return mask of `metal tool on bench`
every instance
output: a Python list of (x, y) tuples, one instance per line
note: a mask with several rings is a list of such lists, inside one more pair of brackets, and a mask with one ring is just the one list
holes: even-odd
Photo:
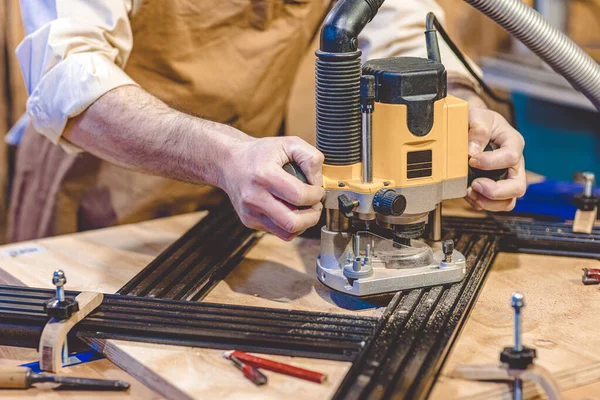
[(93, 379), (65, 376), (59, 376), (47, 374), (35, 374), (30, 368), (24, 367), (10, 367), (2, 366), (0, 369), (0, 389), (28, 389), (38, 383), (53, 383), (55, 389), (68, 390), (90, 390), (123, 391), (128, 389), (130, 385), (126, 382), (118, 380)]
[(535, 349), (526, 347), (522, 343), (522, 321), (521, 310), (525, 305), (523, 293), (516, 292), (512, 294), (511, 305), (514, 310), (514, 345), (503, 349), (500, 355), (501, 365), (458, 365), (451, 375), (455, 378), (483, 381), (500, 381), (513, 380), (513, 399), (518, 400), (523, 400), (523, 382), (529, 380), (541, 386), (550, 400), (557, 400), (561, 398), (557, 385), (548, 371), (533, 363), (537, 355)]
[(243, 372), (244, 376), (253, 383), (258, 386), (261, 386), (267, 383), (268, 379), (266, 376), (255, 367), (247, 363), (244, 363), (235, 356), (231, 355), (227, 359), (231, 360), (236, 367)]

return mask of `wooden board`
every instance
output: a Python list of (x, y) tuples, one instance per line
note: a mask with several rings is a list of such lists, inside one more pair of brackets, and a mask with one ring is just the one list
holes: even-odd
[[(490, 398), (506, 398), (508, 386), (503, 384), (473, 383), (447, 378), (452, 366), (458, 363), (488, 363), (496, 361), (500, 347), (511, 344), (512, 318), (509, 298), (512, 291), (518, 289), (525, 293), (528, 304), (524, 312), (525, 324), (525, 343), (534, 345), (540, 349), (540, 363), (553, 372), (562, 375), (588, 397), (596, 393), (594, 381), (600, 379), (596, 368), (600, 358), (598, 340), (594, 338), (594, 322), (597, 318), (599, 291), (595, 286), (584, 287), (580, 282), (581, 268), (597, 266), (598, 261), (525, 255), (501, 254), (494, 265), (491, 275), (433, 394), (432, 399), (444, 399), (486, 395), (490, 390), (496, 391)], [(67, 288), (114, 292), (132, 277), (157, 254), (201, 218), (200, 213), (161, 220), (15, 245), (0, 247), (0, 269), (5, 279), (33, 286), (50, 287), (52, 271), (60, 266), (65, 270), (68, 280)], [(221, 351), (113, 341), (95, 341), (115, 363), (123, 367), (147, 385), (172, 398), (329, 398), (349, 368), (349, 363), (282, 357), (272, 357), (294, 364), (327, 373), (331, 377), (325, 386), (268, 373), (271, 384), (257, 389), (225, 360), (221, 358)], [(271, 236), (265, 236), (236, 269), (208, 295), (206, 301), (306, 310), (375, 315), (381, 311), (373, 305), (357, 300), (345, 302), (321, 285), (314, 276), (314, 261), (318, 247), (317, 242), (303, 238), (287, 244)], [(46, 251), (13, 257), (1, 253), (6, 250), (25, 245), (41, 245)], [(461, 211), (462, 202), (444, 207), (445, 212)], [(596, 351), (585, 348), (583, 344), (596, 346)]]
[(246, 256), (244, 260), (220, 283), (210, 292), (204, 301), (276, 308), (350, 314), (366, 316), (377, 316), (382, 309), (374, 304), (334, 292), (319, 282), (316, 276), (316, 259), (319, 249), (319, 240), (298, 238), (292, 242), (285, 242), (271, 235), (266, 235), (260, 241)]
[[(111, 293), (115, 292), (161, 252), (204, 216), (204, 212), (100, 230), (7, 245), (0, 247), (0, 280), (10, 284), (18, 284), (35, 287), (54, 288), (52, 284), (52, 275), (54, 270), (63, 269), (67, 277), (67, 288), (72, 289)], [(6, 252), (26, 253), (22, 255), (14, 256)]]
[(103, 352), (114, 362), (134, 375), (148, 386), (158, 391), (167, 398), (172, 399), (186, 398), (203, 399), (213, 398), (226, 399), (326, 399), (331, 397), (350, 367), (351, 363), (269, 355), (268, 358), (328, 374), (328, 381), (323, 384), (318, 384), (293, 378), (267, 371), (263, 371), (269, 380), (268, 384), (258, 387), (243, 377), (240, 371), (232, 365), (231, 361), (224, 359), (222, 350), (199, 349), (118, 341), (108, 341)]

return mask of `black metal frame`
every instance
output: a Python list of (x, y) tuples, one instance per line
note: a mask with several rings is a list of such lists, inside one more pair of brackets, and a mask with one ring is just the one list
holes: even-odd
[[(205, 347), (228, 350), (234, 348), (247, 351), (269, 352), (279, 354), (349, 361), (355, 359), (374, 332), (378, 322), (377, 318), (338, 314), (274, 309), (189, 301), (169, 300), (117, 295), (105, 295), (102, 304), (75, 327), (70, 333), (69, 342), (72, 347), (81, 347), (76, 338), (116, 339), (197, 347)], [(0, 335), (4, 344), (25, 347), (37, 347), (41, 333), (48, 319), (43, 309), (43, 303), (54, 295), (53, 290), (45, 289), (0, 286), (0, 320), (11, 320), (11, 325), (0, 324)], [(67, 296), (76, 296), (79, 292), (66, 291)]]
[(222, 206), (211, 212), (162, 253), (120, 289), (116, 294), (132, 296), (197, 301), (202, 299), (237, 265), (244, 255), (257, 241), (259, 234), (243, 225), (229, 202), (225, 202)]
[[(334, 399), (358, 398), (427, 398), (443, 364), (474, 304), (498, 251), (513, 251), (600, 258), (600, 228), (591, 235), (572, 234), (571, 225), (504, 218), (471, 219), (465, 218), (445, 218), (446, 238), (453, 238), (467, 260), (467, 276), (462, 282), (401, 292), (382, 298), (388, 304), (379, 318), (196, 302), (205, 297), (215, 285), (230, 272), (257, 241), (259, 234), (243, 226), (229, 203), (213, 211), (160, 255), (114, 295), (106, 295), (101, 306), (75, 327), (70, 338), (75, 347), (77, 338), (110, 338), (225, 349), (236, 348), (248, 351), (352, 361), (353, 365), (335, 394)], [(50, 290), (0, 286), (0, 342), (7, 344), (35, 347), (47, 318), (40, 305), (54, 293)]]
[(578, 257), (600, 259), (600, 226), (595, 226), (590, 234), (574, 233), (571, 224), (563, 222), (543, 221), (521, 218), (501, 216), (495, 216), (482, 219), (449, 217), (444, 218), (444, 228), (458, 232), (484, 234), (497, 236), (501, 238), (499, 251), (539, 254), (558, 256)]

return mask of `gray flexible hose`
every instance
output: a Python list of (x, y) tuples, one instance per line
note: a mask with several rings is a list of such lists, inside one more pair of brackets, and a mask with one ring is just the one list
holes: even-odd
[(552, 26), (536, 11), (520, 0), (464, 0), (493, 20), (522, 42), (557, 72), (569, 81), (572, 86), (581, 92), (600, 110), (600, 66), (595, 61), (564, 34)]

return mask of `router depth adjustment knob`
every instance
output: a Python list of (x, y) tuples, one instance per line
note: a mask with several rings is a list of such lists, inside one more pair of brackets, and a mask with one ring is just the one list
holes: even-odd
[(380, 189), (375, 195), (373, 199), (373, 205), (374, 211), (380, 214), (388, 216), (399, 216), (403, 214), (406, 208), (406, 198), (392, 189)]

